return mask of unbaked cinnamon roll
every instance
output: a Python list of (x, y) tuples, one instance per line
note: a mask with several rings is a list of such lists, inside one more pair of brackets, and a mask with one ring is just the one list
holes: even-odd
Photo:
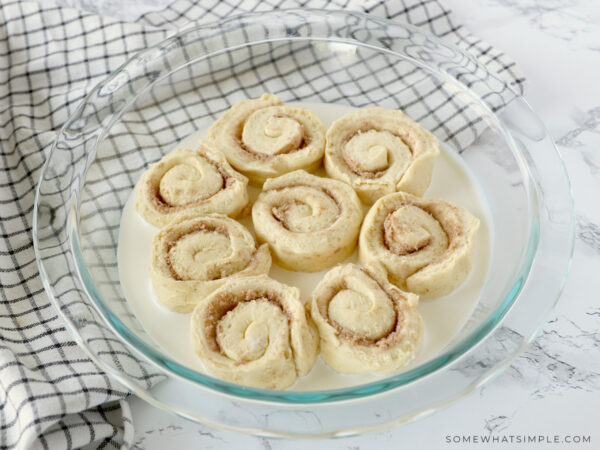
[(323, 270), (347, 258), (354, 250), (363, 215), (360, 202), (355, 192), (345, 183), (312, 175), (301, 170), (265, 181), (262, 192), (253, 206), (252, 217), (255, 231), (259, 241), (269, 243), (274, 256), (280, 265), (290, 270), (312, 272)]
[(158, 227), (162, 227), (169, 223), (176, 215), (184, 211), (194, 214), (220, 213), (235, 217), (247, 206), (249, 199), (247, 191), (247, 179), (231, 167), (223, 155), (205, 142), (201, 142), (196, 150), (178, 149), (168, 154), (144, 172), (137, 186), (136, 209), (145, 220)]
[(325, 167), (329, 176), (350, 184), (356, 191), (363, 202), (371, 204), (384, 195), (398, 191), (408, 192), (421, 197), (430, 185), (435, 159), (439, 152), (438, 141), (433, 135), (409, 117), (399, 110), (389, 110), (379, 107), (358, 110), (347, 114), (334, 122), (327, 132), (326, 138)]
[(306, 375), (314, 365), (318, 351), (318, 334), (299, 297), (299, 290), (276, 281), (266, 276), (232, 279), (208, 297), (194, 309), (191, 321), (191, 332), (194, 349), (212, 374), (221, 379), (248, 386), (269, 389), (284, 389), (293, 384), (297, 377)]
[(160, 302), (173, 311), (184, 313), (189, 312), (210, 293), (232, 278), (269, 273), (271, 259), (268, 246), (262, 245), (257, 249), (254, 239), (248, 230), (238, 222), (224, 215), (216, 214), (201, 216), (194, 216), (188, 213), (182, 213), (156, 235), (153, 242), (150, 274), (155, 292)]
[(418, 294), (423, 298), (436, 298), (449, 293), (463, 282), (471, 269), (473, 248), (476, 234), (479, 227), (479, 220), (465, 209), (446, 201), (438, 200), (426, 200), (404, 193), (396, 193), (382, 197), (373, 205), (365, 218), (359, 240), (359, 258), (363, 265), (380, 265), (387, 273), (391, 282), (403, 289)]
[(388, 282), (383, 274), (369, 271), (354, 264), (348, 264), (335, 267), (329, 271), (315, 289), (310, 300), (310, 312), (320, 334), (321, 358), (336, 371), (344, 373), (361, 373), (369, 371), (388, 372), (401, 368), (414, 358), (421, 344), (423, 332), (423, 322), (417, 310), (418, 296), (402, 291)]
[(240, 101), (222, 115), (209, 130), (209, 138), (226, 156), (230, 163), (256, 183), (260, 184), (267, 178), (274, 177), (298, 169), (313, 170), (321, 164), (325, 145), (325, 127), (314, 113), (304, 107), (284, 105), (280, 99), (271, 94), (265, 94), (259, 98)]

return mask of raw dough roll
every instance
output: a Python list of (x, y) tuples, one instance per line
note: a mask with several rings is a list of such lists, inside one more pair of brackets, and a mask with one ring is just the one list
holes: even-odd
[(438, 141), (433, 135), (409, 117), (399, 110), (389, 110), (379, 107), (374, 107), (360, 110), (347, 114), (334, 122), (327, 132), (326, 138), (325, 167), (329, 176), (350, 184), (357, 192), (363, 202), (371, 204), (384, 195), (398, 191), (405, 191), (421, 197), (430, 185), (435, 159), (439, 152)]
[(390, 281), (401, 288), (418, 294), (424, 298), (435, 298), (449, 293), (463, 282), (471, 269), (472, 261), (472, 250), (480, 221), (462, 207), (440, 200), (426, 200), (404, 193), (394, 193), (381, 198), (372, 207), (366, 217), (359, 237), (359, 256), (362, 264), (379, 264), (387, 271)]
[(418, 296), (402, 291), (388, 282), (383, 273), (370, 272), (354, 264), (347, 264), (332, 268), (315, 289), (311, 297), (310, 306), (311, 315), (319, 330), (320, 338), (321, 356), (328, 365), (338, 372), (347, 373), (361, 373), (369, 371), (388, 372), (401, 368), (414, 358), (422, 340), (423, 330), (423, 323), (417, 308)]
[(298, 169), (313, 170), (321, 164), (325, 146), (325, 127), (314, 113), (304, 107), (284, 105), (280, 99), (271, 94), (265, 94), (260, 98), (240, 101), (222, 115), (209, 130), (209, 139), (224, 153), (231, 164), (246, 175), (253, 181), (260, 184), (267, 178), (274, 177)]
[(150, 272), (154, 290), (160, 302), (173, 311), (185, 313), (192, 311), (196, 304), (231, 278), (264, 274), (268, 273), (271, 265), (271, 257), (267, 245), (262, 245), (257, 249), (254, 239), (248, 230), (238, 222), (224, 215), (216, 214), (195, 217), (183, 212), (154, 237)]
[(282, 266), (290, 270), (313, 272), (325, 269), (347, 258), (354, 250), (363, 215), (360, 202), (355, 192), (345, 183), (312, 175), (299, 170), (276, 178), (267, 180), (252, 210), (252, 220), (259, 241), (269, 243), (274, 256)]
[(194, 310), (191, 321), (192, 342), (195, 350), (211, 373), (223, 380), (253, 387), (271, 389), (284, 389), (293, 384), (297, 377), (308, 374), (315, 362), (318, 351), (318, 334), (299, 297), (299, 290), (276, 281), (266, 276), (233, 279), (198, 304)]
[(144, 172), (137, 187), (136, 209), (145, 220), (158, 227), (163, 227), (182, 211), (187, 211), (195, 214), (220, 213), (235, 217), (248, 205), (247, 179), (230, 166), (224, 156), (205, 142), (201, 142), (197, 150), (179, 149), (168, 154)]

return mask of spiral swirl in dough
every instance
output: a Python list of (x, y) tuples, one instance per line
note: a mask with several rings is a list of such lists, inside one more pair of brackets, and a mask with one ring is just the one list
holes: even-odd
[(218, 378), (247, 386), (270, 389), (284, 389), (293, 384), (297, 377), (306, 375), (314, 365), (318, 351), (318, 332), (300, 300), (299, 290), (276, 281), (266, 276), (232, 279), (208, 297), (194, 309), (191, 321), (191, 331), (194, 348), (208, 369)]
[(231, 278), (264, 274), (268, 273), (271, 265), (271, 257), (267, 245), (262, 245), (257, 249), (253, 237), (245, 227), (236, 221), (224, 215), (216, 214), (201, 216), (194, 216), (189, 213), (182, 213), (154, 237), (152, 250), (151, 277), (155, 292), (160, 302), (173, 311), (185, 313), (189, 312), (210, 293), (218, 288)]
[(280, 99), (271, 94), (265, 94), (260, 98), (240, 101), (222, 115), (209, 130), (209, 139), (224, 153), (231, 164), (258, 185), (268, 178), (277, 176), (297, 169), (314, 170), (321, 164), (325, 146), (325, 127), (314, 113), (304, 107), (284, 105)]
[(401, 291), (387, 281), (384, 273), (363, 269), (353, 263), (334, 267), (325, 276), (315, 289), (310, 300), (310, 309), (312, 317), (319, 330), (321, 355), (325, 362), (336, 371), (344, 373), (361, 373), (369, 371), (387, 372), (399, 369), (413, 359), (421, 344), (423, 333), (423, 323), (417, 308), (419, 296)]
[(342, 261), (352, 253), (355, 247), (363, 215), (360, 202), (355, 192), (345, 183), (312, 175), (299, 170), (265, 181), (262, 192), (252, 208), (252, 218), (255, 231), (259, 241), (269, 243), (274, 256), (280, 265), (290, 270), (312, 272), (320, 271)]
[(166, 226), (177, 214), (186, 211), (194, 214), (221, 213), (234, 217), (240, 214), (248, 203), (247, 178), (234, 170), (222, 154), (214, 149), (206, 142), (201, 142), (197, 150), (179, 149), (168, 154), (144, 172), (137, 187), (136, 209), (145, 220), (158, 227)]
[(395, 193), (383, 197), (374, 204), (366, 216), (359, 238), (359, 257), (362, 264), (381, 265), (388, 274), (390, 281), (401, 288), (418, 294), (423, 298), (435, 298), (448, 294), (463, 282), (471, 269), (472, 261), (472, 251), (480, 221), (465, 209), (446, 201), (438, 200), (426, 200), (404, 193)]
[(371, 204), (384, 195), (398, 191), (405, 191), (421, 197), (430, 185), (435, 159), (439, 152), (439, 144), (434, 136), (416, 122), (399, 110), (389, 110), (379, 107), (373, 107), (355, 111), (345, 115), (331, 125), (326, 136), (325, 168), (330, 177), (346, 182), (354, 188), (364, 203)]

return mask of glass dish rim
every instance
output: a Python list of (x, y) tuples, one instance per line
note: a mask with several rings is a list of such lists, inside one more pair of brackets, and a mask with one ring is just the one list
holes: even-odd
[[(539, 233), (539, 221), (535, 216), (530, 231), (527, 248), (522, 259), (521, 270), (515, 274), (516, 279), (509, 292), (495, 312), (459, 343), (454, 347), (455, 351), (440, 355), (424, 364), (409, 371), (371, 383), (347, 388), (323, 391), (274, 391), (245, 387), (219, 380), (192, 370), (173, 362), (141, 340), (124, 325), (104, 304), (82, 260), (76, 233), (69, 233), (79, 278), (87, 293), (105, 321), (126, 344), (162, 370), (216, 392), (222, 394), (254, 400), (296, 404), (301, 403), (322, 403), (367, 397), (411, 383), (440, 369), (463, 355), (479, 343), (498, 325), (517, 297), (532, 266), (538, 243)], [(223, 20), (186, 28), (162, 41), (135, 54), (126, 62), (93, 89), (80, 104), (77, 109), (81, 108), (104, 83), (120, 72), (141, 54), (155, 48), (159, 48), (168, 42), (185, 34), (248, 16), (264, 15), (264, 13), (246, 13)], [(296, 9), (277, 11), (278, 14), (291, 12), (308, 11), (322, 14), (341, 13), (347, 16), (364, 16), (372, 20), (378, 20), (389, 26), (411, 29), (436, 41), (442, 45), (473, 58), (453, 45), (443, 42), (438, 38), (409, 25), (357, 12), (310, 9)], [(244, 45), (253, 45), (260, 42), (293, 40), (312, 41), (332, 41), (332, 39), (310, 38), (280, 38), (246, 42)], [(411, 59), (388, 49), (375, 48), (379, 51), (384, 51), (405, 59)], [(351, 42), (356, 45), (367, 46), (355, 40), (341, 38), (337, 41)], [(498, 118), (498, 122), (506, 136), (510, 135)], [(521, 153), (512, 142), (508, 140), (512, 150)], [(42, 177), (36, 192), (36, 200), (39, 193)], [(58, 134), (70, 123), (70, 118)], [(527, 174), (530, 180), (533, 176), (527, 170)], [(38, 257), (38, 265), (43, 265), (42, 261)], [(191, 372), (195, 378), (185, 376)], [(516, 97), (523, 98), (519, 94), (513, 91)], [(203, 57), (209, 57), (214, 53), (208, 53)], [(52, 156), (51, 150), (46, 165)], [(56, 307), (54, 296), (50, 295)]]

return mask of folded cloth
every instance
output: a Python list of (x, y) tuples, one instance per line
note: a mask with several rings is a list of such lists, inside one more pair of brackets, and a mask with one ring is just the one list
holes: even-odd
[[(512, 62), (497, 50), (472, 35), (436, 0), (406, 0), (391, 2), (371, 0), (271, 0), (219, 1), (196, 3), (189, 0), (177, 0), (161, 11), (148, 13), (132, 23), (47, 4), (0, 0), (0, 336), (0, 448), (78, 448), (84, 446), (130, 448), (133, 444), (133, 429), (128, 407), (124, 400), (128, 392), (102, 372), (74, 342), (45, 293), (38, 272), (31, 238), (34, 191), (43, 164), (57, 132), (87, 93), (108, 74), (138, 51), (163, 39), (169, 34), (192, 21), (204, 23), (243, 12), (298, 7), (309, 7), (357, 10), (416, 25), (469, 51), (492, 71), (497, 73), (519, 92), (523, 82)], [(441, 130), (442, 138), (452, 139), (459, 147), (467, 145), (477, 136), (472, 126), (463, 119)], [(142, 373), (149, 385), (156, 381), (151, 374)], [(114, 359), (120, 359), (120, 352), (114, 350)], [(465, 129), (471, 130), (469, 136), (464, 134)]]

